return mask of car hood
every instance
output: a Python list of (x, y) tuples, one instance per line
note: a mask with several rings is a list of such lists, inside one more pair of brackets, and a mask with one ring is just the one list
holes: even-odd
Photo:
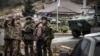
[(85, 35), (84, 37), (91, 37), (100, 36), (100, 32), (96, 33), (93, 33)]

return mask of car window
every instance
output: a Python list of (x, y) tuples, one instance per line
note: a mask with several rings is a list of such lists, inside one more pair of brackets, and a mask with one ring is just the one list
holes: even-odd
[(95, 48), (94, 55), (95, 56), (100, 56), (100, 43), (97, 43)]
[(82, 41), (81, 48), (81, 56), (88, 56), (89, 51), (91, 42), (89, 40), (85, 39)]

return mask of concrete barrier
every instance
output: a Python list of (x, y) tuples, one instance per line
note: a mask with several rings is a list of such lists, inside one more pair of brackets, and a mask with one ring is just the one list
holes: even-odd
[(72, 36), (72, 35), (71, 31), (70, 33), (54, 33), (55, 36)]

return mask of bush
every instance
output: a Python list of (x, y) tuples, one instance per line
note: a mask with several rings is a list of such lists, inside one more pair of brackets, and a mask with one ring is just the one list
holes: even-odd
[(57, 27), (54, 26), (53, 28), (53, 32), (56, 33), (60, 32), (59, 31), (58, 32)]
[(66, 26), (64, 26), (60, 28), (60, 31), (63, 33), (67, 33), (68, 31), (68, 27)]
[(62, 32), (65, 33), (69, 32), (68, 31), (68, 29), (63, 28)]
[(54, 33), (67, 33), (69, 29), (68, 26), (64, 25), (63, 26), (61, 25), (60, 24), (58, 29), (60, 30), (57, 30), (57, 26), (52, 24), (51, 26), (53, 30)]

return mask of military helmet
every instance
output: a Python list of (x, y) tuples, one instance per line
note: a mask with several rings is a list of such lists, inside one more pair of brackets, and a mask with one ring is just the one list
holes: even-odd
[(42, 17), (42, 20), (47, 20), (47, 17)]
[(27, 16), (26, 19), (27, 20), (32, 20), (32, 17), (31, 16)]

